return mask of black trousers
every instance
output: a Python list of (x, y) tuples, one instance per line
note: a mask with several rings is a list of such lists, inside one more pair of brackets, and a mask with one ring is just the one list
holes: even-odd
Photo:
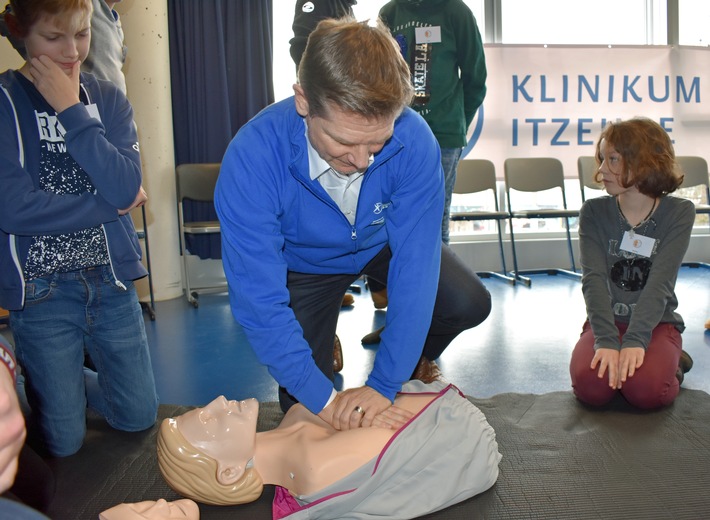
[[(287, 280), (292, 309), (303, 330), (304, 337), (311, 347), (316, 365), (329, 379), (334, 380), (333, 363), (333, 345), (343, 296), (353, 282), (363, 275), (386, 285), (391, 253), (389, 246), (380, 251), (359, 274), (327, 275), (289, 272)], [(423, 348), (422, 355), (431, 361), (437, 359), (458, 334), (483, 322), (492, 310), (490, 294), (476, 274), (455, 255), (449, 246), (442, 244), (440, 275), (432, 320)], [(279, 399), (284, 412), (297, 401), (280, 386)]]

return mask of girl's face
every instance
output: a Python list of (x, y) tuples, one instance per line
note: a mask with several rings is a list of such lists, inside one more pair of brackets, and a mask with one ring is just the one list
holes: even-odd
[(216, 460), (218, 464), (218, 480), (224, 484), (231, 484), (241, 477), (254, 453), (256, 436), (256, 425), (258, 413), (258, 401), (251, 399), (243, 401), (228, 401), (224, 396), (220, 396), (204, 407), (192, 410), (178, 417), (177, 422), (178, 429), (190, 444), (208, 456)]
[(603, 138), (599, 146), (602, 162), (599, 170), (602, 175), (602, 181), (606, 190), (609, 195), (618, 195), (632, 189), (623, 187), (620, 183), (620, 177), (624, 170), (625, 166), (623, 158), (619, 152)]
[(77, 62), (81, 64), (87, 57), (89, 50), (91, 35), (89, 14), (82, 12), (76, 12), (57, 15), (44, 15), (32, 26), (24, 40), (27, 53), (27, 60), (44, 55), (48, 57), (62, 69), (69, 76), (73, 67)]

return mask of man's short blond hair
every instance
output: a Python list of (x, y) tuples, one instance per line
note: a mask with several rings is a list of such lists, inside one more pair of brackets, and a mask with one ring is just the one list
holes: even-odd
[(325, 116), (329, 105), (333, 105), (345, 112), (350, 112), (368, 118), (380, 118), (397, 117), (411, 101), (413, 93), (408, 65), (402, 56), (397, 44), (380, 20), (375, 26), (346, 17), (341, 19), (327, 19), (320, 22), (310, 36), (299, 67), (298, 77), (309, 107), (309, 116)]

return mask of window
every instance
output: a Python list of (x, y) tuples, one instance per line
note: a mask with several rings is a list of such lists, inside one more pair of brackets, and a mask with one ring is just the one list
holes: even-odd
[(623, 45), (666, 44), (666, 27), (665, 4), (661, 11), (659, 1), (639, 0), (597, 0), (593, 2), (562, 0), (501, 0), (502, 44), (599, 44)]
[[(484, 7), (500, 2), (500, 19), (492, 22), (500, 26), (500, 41), (487, 43), (558, 45), (667, 45), (669, 38), (668, 20), (675, 17), (667, 15), (667, 0), (598, 0), (592, 1), (576, 0), (464, 0), (473, 12), (482, 35), (486, 38)], [(292, 86), (296, 81), (295, 67), (289, 53), (289, 41), (292, 36), (293, 1), (288, 8), (274, 9), (274, 77), (275, 99), (280, 100), (292, 95)], [(710, 42), (710, 3), (706, 0), (678, 0), (678, 41), (679, 45), (708, 46)], [(451, 226), (452, 241), (477, 237), (484, 238), (495, 233), (494, 223), (455, 222)], [(375, 19), (385, 0), (358, 0), (353, 12), (358, 20)], [(485, 206), (490, 202), (489, 197), (464, 199), (454, 193), (451, 208), (473, 208)], [(565, 181), (569, 208), (578, 208), (581, 204), (578, 181), (572, 178)], [(544, 229), (527, 228), (521, 232), (563, 234), (563, 222), (555, 229), (548, 221)], [(499, 186), (502, 201), (503, 187)]]
[(705, 0), (679, 0), (679, 45), (702, 46), (707, 47), (710, 43), (710, 3)]

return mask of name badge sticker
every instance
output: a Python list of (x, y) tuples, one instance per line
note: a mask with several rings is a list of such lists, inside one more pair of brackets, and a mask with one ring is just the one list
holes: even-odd
[(623, 236), (622, 241), (619, 248), (624, 251), (629, 252), (648, 258), (650, 257), (655, 246), (656, 239), (639, 234), (633, 233), (626, 231)]
[(91, 117), (97, 119), (95, 120), (101, 121), (101, 120), (97, 105), (92, 103), (93, 104), (87, 105), (84, 106)]
[(417, 44), (428, 43), (441, 43), (441, 30), (440, 26), (433, 26), (431, 27), (419, 27), (415, 28), (415, 39)]

